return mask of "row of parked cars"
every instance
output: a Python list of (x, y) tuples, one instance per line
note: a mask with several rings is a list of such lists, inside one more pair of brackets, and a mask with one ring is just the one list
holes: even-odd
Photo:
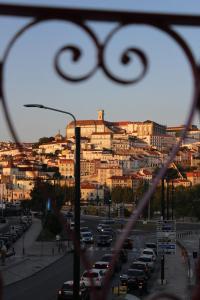
[(32, 218), (29, 216), (22, 216), (19, 223), (18, 224), (10, 225), (8, 230), (5, 232), (0, 233), (0, 249), (4, 246), (6, 247), (7, 251), (6, 256), (14, 255), (14, 252), (13, 245), (24, 233), (31, 225), (32, 223)]
[(135, 260), (132, 262), (126, 272), (120, 276), (120, 280), (122, 285), (126, 285), (127, 287), (128, 292), (132, 292), (138, 289), (141, 295), (143, 292), (147, 292), (148, 285), (148, 281), (151, 275), (151, 274), (155, 269), (155, 264), (157, 256), (156, 253), (156, 244), (154, 243), (146, 243), (145, 248), (141, 251), (141, 255)]

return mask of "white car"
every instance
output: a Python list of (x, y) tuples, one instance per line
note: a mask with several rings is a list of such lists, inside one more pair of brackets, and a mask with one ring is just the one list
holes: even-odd
[(155, 262), (156, 259), (156, 255), (153, 249), (149, 248), (144, 248), (142, 251), (142, 255), (152, 255)]
[(153, 272), (155, 268), (155, 262), (152, 255), (148, 255), (144, 254), (142, 255), (136, 260), (139, 261), (147, 263), (148, 266), (151, 271)]
[(94, 239), (92, 233), (88, 231), (89, 232), (81, 232), (80, 237), (80, 241), (84, 243), (93, 243), (94, 241)]
[(105, 273), (105, 271), (93, 268), (93, 269), (88, 270), (84, 271), (84, 272), (81, 278), (81, 284), (84, 286), (88, 287), (92, 287), (92, 284), (95, 287), (102, 287), (103, 282)]

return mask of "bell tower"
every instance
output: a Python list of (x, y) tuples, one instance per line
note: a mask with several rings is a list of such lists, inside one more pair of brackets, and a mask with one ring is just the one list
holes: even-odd
[(104, 118), (104, 110), (98, 110), (98, 120), (102, 120), (103, 122)]

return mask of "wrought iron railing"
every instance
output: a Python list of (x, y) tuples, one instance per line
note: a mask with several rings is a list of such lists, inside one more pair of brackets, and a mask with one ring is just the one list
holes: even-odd
[[(154, 28), (168, 35), (180, 48), (183, 52), (192, 72), (193, 86), (193, 94), (185, 128), (179, 142), (172, 150), (167, 161), (157, 176), (154, 180), (152, 185), (139, 204), (135, 214), (130, 217), (125, 230), (117, 241), (115, 246), (116, 250), (111, 264), (114, 265), (123, 242), (128, 235), (154, 192), (157, 185), (175, 156), (190, 124), (196, 109), (200, 108), (200, 82), (199, 71), (200, 67), (193, 54), (187, 42), (174, 28), (175, 25), (187, 27), (187, 26), (200, 27), (200, 16), (190, 15), (164, 14), (132, 12), (123, 12), (102, 10), (74, 9), (50, 7), (23, 6), (17, 5), (8, 5), (0, 4), (0, 16), (5, 16), (22, 18), (28, 18), (27, 24), (20, 29), (12, 38), (9, 42), (0, 63), (0, 97), (5, 117), (10, 131), (16, 143), (20, 146), (20, 142), (8, 110), (5, 89), (5, 67), (13, 47), (20, 37), (31, 28), (37, 24), (52, 20), (61, 20), (69, 22), (81, 28), (88, 36), (94, 45), (96, 52), (96, 61), (95, 65), (87, 74), (76, 77), (63, 71), (60, 66), (60, 57), (63, 53), (70, 52), (72, 55), (72, 64), (78, 62), (82, 55), (81, 49), (75, 45), (66, 45), (59, 49), (55, 56), (54, 63), (55, 69), (60, 77), (65, 80), (76, 83), (86, 80), (93, 76), (98, 69), (101, 69), (107, 78), (119, 84), (126, 85), (134, 84), (142, 80), (146, 73), (148, 68), (148, 60), (144, 51), (134, 47), (130, 47), (121, 53), (120, 61), (122, 65), (130, 65), (132, 62), (132, 55), (136, 55), (142, 66), (142, 71), (136, 78), (126, 79), (115, 74), (108, 66), (105, 59), (107, 48), (112, 39), (119, 31), (125, 27), (136, 24), (144, 24)], [(95, 31), (88, 25), (88, 21), (97, 21), (103, 23), (107, 22), (113, 24), (114, 28), (107, 35), (104, 41), (100, 41)], [(105, 279), (105, 284), (99, 299), (105, 299), (109, 286), (110, 281)], [(170, 295), (166, 295), (166, 298), (173, 299), (177, 299), (177, 297)], [(163, 295), (157, 295), (151, 299), (161, 299)], [(86, 268), (88, 263), (83, 255), (83, 262)], [(109, 280), (111, 278), (111, 272), (106, 275)], [(193, 297), (197, 300), (197, 295)]]

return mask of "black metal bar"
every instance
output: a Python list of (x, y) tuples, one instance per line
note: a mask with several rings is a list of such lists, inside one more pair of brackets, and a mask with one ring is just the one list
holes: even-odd
[(151, 13), (146, 13), (140, 12), (101, 10), (83, 9), (79, 9), (59, 7), (36, 6), (18, 5), (12, 5), (0, 4), (0, 15), (14, 16), (23, 17), (32, 17), (46, 19), (66, 19), (75, 21), (79, 22), (84, 20), (109, 22), (113, 22), (115, 21), (123, 23), (135, 23), (168, 25), (172, 25), (195, 26), (200, 25), (200, 16), (196, 15), (180, 14), (173, 14)]
[(171, 218), (173, 221), (174, 217), (174, 184), (172, 180), (172, 184), (171, 197)]
[(169, 219), (169, 183), (167, 179), (166, 184), (167, 182), (166, 195), (166, 217), (168, 221)]
[(165, 258), (164, 253), (161, 258), (161, 285), (165, 284), (164, 283), (165, 273)]
[(164, 182), (164, 178), (162, 178), (161, 193), (161, 212), (162, 220), (165, 220), (165, 189)]
[[(75, 127), (76, 150), (75, 157), (75, 197), (74, 212), (75, 226), (74, 231), (75, 229), (76, 247), (80, 248), (80, 127)], [(73, 299), (79, 299), (80, 281), (80, 256), (79, 252), (75, 249), (74, 254), (73, 275)]]

